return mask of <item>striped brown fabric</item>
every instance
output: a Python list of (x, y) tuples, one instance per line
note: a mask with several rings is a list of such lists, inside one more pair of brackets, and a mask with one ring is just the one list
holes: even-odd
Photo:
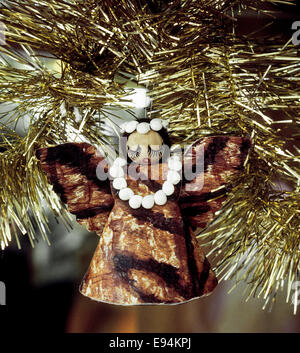
[[(123, 201), (118, 198), (118, 192), (109, 180), (99, 181), (96, 176), (96, 165), (103, 159), (92, 146), (84, 143), (70, 143), (38, 150), (37, 155), (41, 162), (42, 167), (54, 189), (68, 205), (70, 212), (76, 215), (78, 222), (100, 235), (100, 240), (88, 270), (80, 287), (81, 293), (97, 301), (126, 305), (151, 304), (171, 304), (182, 303), (211, 293), (217, 284), (217, 279), (195, 237), (192, 228), (208, 222), (212, 217), (215, 211), (221, 207), (221, 199), (225, 198), (224, 194), (213, 195), (212, 190), (225, 183), (226, 173), (236, 173), (241, 167), (250, 146), (248, 142), (244, 146), (246, 139), (231, 137), (209, 137), (197, 141), (187, 155), (190, 160), (186, 168), (192, 167), (195, 162), (194, 153), (201, 142), (205, 144), (205, 161), (204, 172), (207, 176), (202, 191), (197, 185), (197, 179), (190, 181), (184, 180), (175, 186), (175, 192), (163, 206), (154, 205), (150, 210), (142, 208), (136, 209), (130, 208), (127, 201)], [(168, 168), (167, 163), (162, 163), (153, 170), (151, 166), (140, 166), (140, 173), (151, 175), (149, 180), (135, 179), (126, 174), (127, 184), (135, 193), (144, 196), (157, 191), (166, 179)], [(211, 202), (212, 197), (221, 197)], [(213, 173), (217, 173), (214, 178)]]
[(233, 177), (241, 171), (251, 145), (250, 139), (241, 137), (229, 136), (214, 136), (202, 138), (193, 143), (184, 156), (185, 168), (187, 171), (193, 169), (196, 163), (196, 155), (199, 160), (204, 152), (204, 165), (203, 172), (198, 174), (192, 181), (185, 180), (183, 175), (182, 187), (179, 202), (182, 213), (187, 219), (192, 229), (205, 228), (212, 219), (217, 211), (221, 208), (223, 203), (226, 199), (226, 194), (230, 188), (228, 182), (229, 178)]
[(81, 224), (86, 226), (89, 231), (95, 231), (100, 235), (102, 232), (114, 203), (108, 180), (104, 181), (99, 180), (96, 175), (96, 168), (98, 164), (103, 161), (103, 157), (97, 152), (96, 148), (86, 143), (66, 143), (55, 147), (39, 149), (36, 153), (38, 159), (40, 160), (43, 171), (47, 174), (48, 180), (53, 186), (54, 191), (60, 195), (62, 201), (67, 204), (70, 212), (76, 216), (77, 221)]

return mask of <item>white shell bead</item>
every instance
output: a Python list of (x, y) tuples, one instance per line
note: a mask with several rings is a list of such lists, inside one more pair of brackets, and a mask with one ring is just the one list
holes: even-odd
[(169, 124), (168, 120), (161, 120), (162, 122), (163, 127), (166, 128), (170, 125)]
[(165, 181), (162, 188), (163, 192), (168, 196), (172, 195), (174, 193), (175, 189), (174, 185), (171, 183), (167, 181)]
[(116, 165), (112, 165), (114, 166), (110, 167), (109, 171), (110, 175), (114, 178), (122, 178), (124, 175), (124, 171), (121, 166)]
[(138, 122), (136, 121), (130, 121), (126, 123), (125, 129), (126, 133), (131, 133), (136, 130), (136, 128), (138, 124)]
[(126, 178), (115, 178), (113, 181), (113, 187), (118, 190), (122, 189), (127, 187), (127, 183), (125, 179)]
[(152, 195), (148, 195), (144, 197), (143, 196), (142, 202), (142, 206), (146, 209), (151, 209), (154, 205), (154, 196)]
[(182, 164), (179, 159), (175, 158), (175, 156), (171, 157), (168, 161), (168, 166), (171, 170), (180, 171), (182, 167)]
[(129, 200), (129, 204), (131, 208), (136, 209), (140, 207), (141, 206), (143, 197), (139, 195), (136, 195), (132, 196)]
[(163, 126), (162, 123), (161, 119), (157, 118), (153, 119), (152, 119), (150, 123), (150, 126), (152, 130), (157, 131), (161, 130)]
[(150, 131), (150, 127), (148, 123), (144, 122), (138, 124), (136, 130), (137, 128), (137, 132), (141, 134), (145, 134), (149, 132)]
[(131, 188), (126, 187), (122, 189), (119, 192), (119, 198), (124, 201), (125, 201), (129, 200), (133, 195), (134, 197), (134, 193)]
[(127, 162), (124, 158), (118, 157), (114, 160), (113, 165), (114, 165), (122, 167), (126, 165), (127, 163)]
[(165, 193), (163, 192), (165, 191), (160, 190), (158, 191), (154, 194), (154, 200), (157, 205), (164, 205), (167, 201), (167, 197)]
[(171, 154), (173, 155), (169, 158), (172, 159), (180, 161), (182, 160), (181, 155), (181, 153), (177, 153), (179, 154)]
[(179, 173), (175, 171), (171, 170), (169, 170), (167, 174), (167, 181), (168, 181), (173, 184), (175, 185), (178, 184), (181, 179), (181, 177)]

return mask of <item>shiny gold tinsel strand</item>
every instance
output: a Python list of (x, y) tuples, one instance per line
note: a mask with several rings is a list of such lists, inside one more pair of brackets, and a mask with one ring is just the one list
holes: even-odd
[[(0, 101), (5, 108), (1, 114), (0, 235), (2, 248), (9, 244), (14, 234), (20, 247), (19, 234), (26, 234), (34, 246), (37, 228), (47, 241), (48, 226), (45, 210), (46, 205), (69, 226), (71, 221), (65, 208), (51, 190), (39, 168), (35, 155), (36, 148), (69, 141), (76, 135), (109, 150), (111, 141), (105, 130), (105, 122), (117, 133), (117, 129), (104, 110), (110, 106), (127, 109), (129, 87), (136, 85), (147, 87), (153, 100), (153, 110), (163, 118), (169, 119), (173, 142), (184, 144), (192, 142), (200, 136), (215, 134), (233, 134), (252, 137), (253, 147), (243, 173), (234, 182), (228, 200), (212, 224), (198, 235), (201, 243), (206, 243), (216, 260), (216, 270), (220, 278), (247, 282), (248, 296), (262, 296), (267, 304), (274, 301), (277, 291), (285, 285), (287, 289), (287, 301), (292, 299), (292, 285), (297, 279), (300, 258), (299, 213), (299, 150), (296, 145), (299, 132), (300, 96), (299, 92), (300, 60), (297, 48), (287, 36), (282, 34), (259, 38), (257, 29), (250, 35), (242, 35), (238, 29), (239, 20), (247, 11), (258, 12), (267, 19), (266, 29), (276, 17), (276, 5), (282, 3), (293, 5), (293, 1), (257, 0), (234, 1), (206, 0), (101, 0), (53, 0), (48, 1), (18, 0), (1, 2), (0, 20), (6, 27), (6, 45), (0, 46)], [(17, 135), (13, 126), (26, 121), (27, 131), (24, 136)]]

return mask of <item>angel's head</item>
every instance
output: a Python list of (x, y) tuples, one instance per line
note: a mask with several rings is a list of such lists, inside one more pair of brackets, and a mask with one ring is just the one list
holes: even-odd
[[(160, 162), (167, 153), (169, 153), (170, 142), (168, 134), (166, 128), (162, 127), (159, 131), (155, 131), (151, 129), (146, 133), (141, 133), (135, 129), (132, 133), (125, 132), (122, 134), (121, 145), (123, 155), (126, 156), (127, 154), (127, 162), (129, 163), (133, 162), (139, 164), (155, 164)], [(149, 120), (145, 119), (139, 120), (139, 124), (143, 122), (149, 123)]]

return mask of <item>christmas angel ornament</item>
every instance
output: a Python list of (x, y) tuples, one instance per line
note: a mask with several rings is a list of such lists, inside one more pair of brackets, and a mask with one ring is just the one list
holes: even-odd
[[(217, 285), (217, 279), (199, 245), (194, 233), (195, 228), (204, 228), (221, 207), (228, 184), (228, 178), (238, 173), (242, 168), (250, 147), (250, 139), (241, 137), (229, 136), (211, 136), (201, 138), (193, 143), (184, 153), (171, 147), (167, 131), (167, 123), (158, 118), (150, 121), (131, 121), (121, 125), (121, 133), (120, 156), (110, 165), (96, 148), (86, 143), (68, 143), (38, 150), (37, 155), (42, 167), (54, 189), (68, 206), (69, 211), (76, 216), (78, 222), (99, 235), (100, 239), (88, 270), (82, 282), (80, 289), (81, 293), (97, 301), (126, 305), (149, 304), (171, 304), (182, 303), (211, 293)], [(107, 178), (99, 178), (99, 165), (107, 176)], [(201, 166), (197, 170), (197, 162)]]

